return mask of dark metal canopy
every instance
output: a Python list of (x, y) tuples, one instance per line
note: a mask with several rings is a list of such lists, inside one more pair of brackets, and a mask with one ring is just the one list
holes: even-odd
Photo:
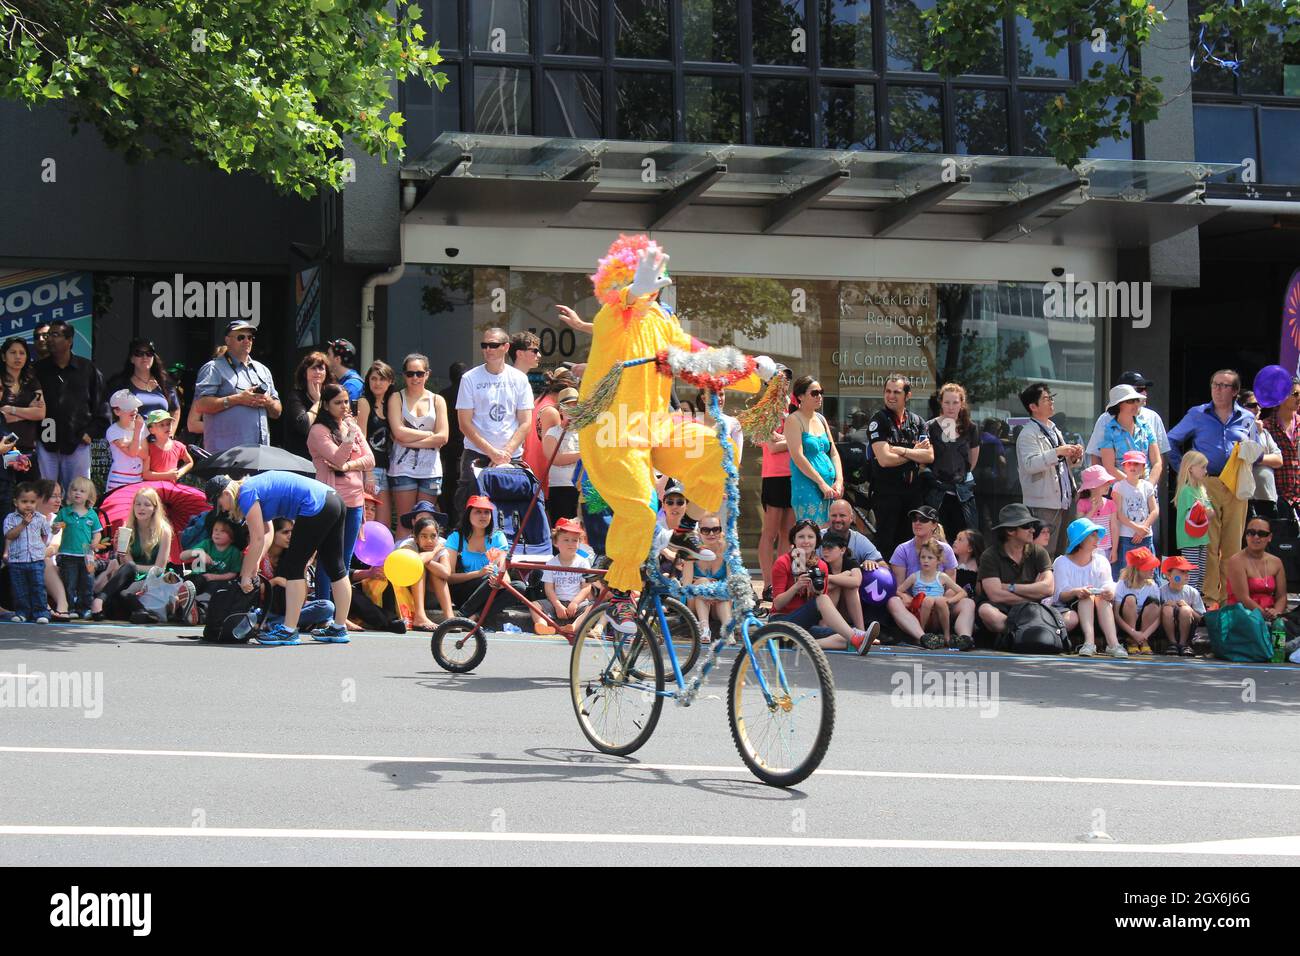
[(1236, 167), (1226, 164), (1101, 160), (1087, 160), (1072, 170), (1042, 157), (965, 156), (670, 143), (654, 143), (443, 133), (425, 154), (403, 166), (402, 179), (416, 190), (405, 221), (441, 225), (536, 226), (802, 236), (932, 238), (978, 241), (1022, 241), (1141, 247), (1191, 228), (1217, 213), (1199, 202), (1208, 178)]

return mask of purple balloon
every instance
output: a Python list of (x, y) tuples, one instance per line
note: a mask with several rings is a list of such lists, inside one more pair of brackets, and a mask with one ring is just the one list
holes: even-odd
[(1265, 408), (1274, 408), (1280, 406), (1292, 392), (1292, 374), (1280, 365), (1270, 365), (1261, 369), (1255, 377), (1252, 390), (1258, 403)]
[(873, 571), (865, 572), (860, 589), (860, 598), (864, 604), (877, 605), (884, 605), (895, 593), (896, 583), (891, 570), (886, 566), (882, 566)]
[(363, 524), (353, 552), (359, 560), (372, 567), (382, 565), (389, 554), (394, 550), (395, 544), (394, 538), (389, 528), (376, 521), (368, 521)]

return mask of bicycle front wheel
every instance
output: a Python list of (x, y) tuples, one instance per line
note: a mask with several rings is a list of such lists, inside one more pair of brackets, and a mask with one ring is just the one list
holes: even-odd
[(435, 629), (431, 638), (431, 653), (437, 664), (451, 673), (466, 673), (475, 669), (484, 658), (487, 648), (484, 633), (474, 620), (463, 618), (450, 618), (440, 623)]
[(728, 697), (728, 715), (734, 741), (744, 763), (765, 784), (788, 788), (806, 779), (819, 765), (829, 746), (835, 718), (834, 686), (829, 665), (822, 650), (805, 630), (788, 622), (772, 622), (756, 629), (749, 635), (754, 654), (740, 653), (731, 672)]
[[(686, 675), (697, 662), (701, 650), (700, 627), (695, 615), (682, 601), (669, 597), (662, 597), (661, 600), (671, 636), (671, 640), (681, 674)], [(657, 613), (653, 613), (653, 606), (648, 605), (651, 630), (662, 639)], [(665, 679), (669, 681), (673, 680), (670, 663), (665, 659)]]
[(655, 637), (638, 618), (636, 633), (624, 634), (614, 629), (606, 604), (592, 610), (585, 618), (575, 637), (571, 653), (570, 682), (573, 707), (583, 733), (598, 750), (611, 755), (626, 756), (640, 748), (652, 735), (662, 710), (664, 681), (663, 663)]

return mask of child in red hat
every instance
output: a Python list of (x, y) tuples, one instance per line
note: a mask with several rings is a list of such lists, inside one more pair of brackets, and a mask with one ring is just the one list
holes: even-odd
[[(585, 534), (581, 523), (573, 518), (561, 518), (554, 527), (552, 539), (558, 554), (546, 563), (551, 566), (562, 565), (573, 571), (546, 570), (541, 573), (546, 599), (538, 603), (560, 624), (574, 623), (590, 603), (594, 585), (587, 582), (584, 572), (592, 567), (590, 560), (577, 552)], [(539, 633), (547, 632), (548, 628), (543, 627)]]
[(1206, 613), (1206, 609), (1198, 589), (1189, 583), (1189, 573), (1195, 569), (1192, 563), (1180, 556), (1171, 556), (1162, 561), (1161, 569), (1167, 583), (1161, 588), (1161, 619), (1164, 632), (1168, 640), (1166, 654), (1177, 656), (1194, 656), (1190, 643), (1193, 632)]
[(1154, 572), (1159, 566), (1159, 559), (1146, 547), (1130, 549), (1125, 556), (1125, 566), (1116, 589), (1115, 603), (1118, 609), (1117, 624), (1126, 637), (1130, 652), (1145, 655), (1153, 653), (1148, 641), (1160, 625), (1161, 617), (1160, 589), (1154, 581)]
[(1159, 510), (1154, 487), (1146, 478), (1147, 458), (1142, 452), (1133, 450), (1125, 453), (1120, 463), (1126, 479), (1115, 484), (1111, 493), (1117, 505), (1116, 519), (1118, 530), (1118, 541), (1117, 560), (1113, 568), (1117, 577), (1123, 573), (1126, 553), (1132, 549), (1151, 546), (1151, 529), (1158, 518)]

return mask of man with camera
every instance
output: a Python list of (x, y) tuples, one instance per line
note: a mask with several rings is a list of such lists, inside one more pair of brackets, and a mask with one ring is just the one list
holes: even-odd
[(212, 456), (233, 447), (270, 443), (268, 418), (279, 419), (282, 406), (269, 368), (250, 357), (257, 328), (246, 320), (236, 319), (227, 324), (225, 336), (226, 352), (206, 363), (199, 371), (194, 390), (194, 404), (204, 419), (204, 449)]

